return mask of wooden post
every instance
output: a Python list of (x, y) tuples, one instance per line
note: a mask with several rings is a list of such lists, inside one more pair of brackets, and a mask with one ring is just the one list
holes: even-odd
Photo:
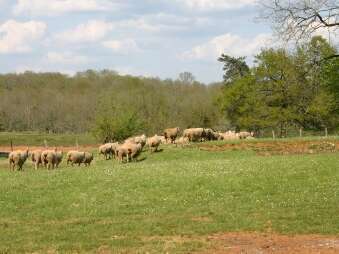
[(272, 136), (274, 140), (275, 138), (275, 132), (276, 131), (272, 130)]
[(328, 137), (328, 130), (326, 126), (325, 129), (325, 137)]
[(300, 128), (299, 131), (300, 138), (301, 137), (303, 136), (303, 128)]

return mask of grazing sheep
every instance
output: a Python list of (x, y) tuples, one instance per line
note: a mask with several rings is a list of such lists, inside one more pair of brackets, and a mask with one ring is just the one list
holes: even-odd
[(174, 142), (177, 137), (179, 133), (180, 129), (181, 128), (178, 127), (174, 128), (169, 128), (164, 130), (164, 136), (167, 142), (170, 143), (174, 143)]
[(136, 161), (138, 156), (139, 156), (143, 148), (142, 144), (138, 143), (140, 144), (130, 144), (128, 147), (129, 162), (130, 161), (136, 160), (134, 161)]
[(78, 164), (79, 167), (84, 161), (85, 157), (85, 152), (73, 151), (69, 151), (67, 154), (66, 159), (67, 157), (67, 166), (71, 161), (71, 165), (74, 166), (74, 164)]
[(199, 141), (201, 142), (205, 136), (205, 132), (203, 128), (192, 128), (184, 130), (183, 134), (183, 138), (184, 137), (188, 138), (190, 142), (195, 142)]
[(219, 136), (219, 134), (212, 129), (210, 128), (206, 128), (208, 129), (204, 129), (204, 139), (209, 141), (214, 140), (218, 140)]
[(254, 137), (254, 132), (250, 132), (244, 131), (246, 132), (239, 132), (238, 135), (240, 139), (247, 139), (249, 137)]
[(36, 150), (32, 152), (31, 155), (31, 159), (34, 165), (34, 168), (37, 170), (42, 163), (42, 161), (41, 157), (42, 151), (40, 150)]
[(156, 152), (158, 148), (161, 143), (161, 140), (159, 136), (156, 135), (150, 138), (148, 138), (146, 143), (148, 147), (149, 147), (151, 152)]
[(9, 165), (10, 169), (14, 171), (16, 166), (18, 170), (22, 170), (22, 168), (29, 155), (29, 150), (28, 148), (24, 151), (12, 151), (9, 155), (8, 159), (9, 161)]
[(83, 162), (85, 165), (86, 166), (90, 166), (91, 163), (93, 159), (94, 158), (93, 153), (85, 152), (85, 156)]

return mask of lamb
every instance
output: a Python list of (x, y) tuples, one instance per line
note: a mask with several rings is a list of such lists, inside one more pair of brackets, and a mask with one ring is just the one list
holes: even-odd
[(66, 159), (67, 157), (67, 165), (68, 165), (70, 161), (72, 166), (75, 164), (78, 164), (79, 167), (84, 161), (85, 157), (85, 152), (73, 151), (69, 151), (67, 154)]
[(18, 170), (22, 170), (22, 168), (29, 155), (29, 150), (28, 148), (24, 151), (19, 151), (21, 150), (16, 151), (12, 151), (9, 155), (8, 159), (9, 161), (9, 165), (10, 169), (14, 171), (16, 166)]
[(37, 170), (42, 163), (41, 157), (42, 151), (40, 150), (36, 150), (32, 152), (31, 155), (31, 159), (33, 163), (36, 170)]
[(174, 143), (174, 142), (177, 137), (179, 133), (180, 129), (179, 127), (175, 127), (177, 128), (173, 128), (165, 129), (164, 132), (164, 136), (167, 142), (170, 143)]
[(93, 153), (85, 152), (85, 157), (83, 161), (83, 162), (85, 165), (86, 166), (90, 166), (91, 163), (93, 159), (94, 158)]
[(156, 135), (150, 138), (148, 138), (146, 143), (150, 149), (151, 152), (156, 152), (158, 148), (161, 143), (161, 140), (159, 136)]

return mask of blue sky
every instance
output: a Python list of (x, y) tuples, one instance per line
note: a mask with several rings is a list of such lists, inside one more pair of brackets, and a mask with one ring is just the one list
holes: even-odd
[(22, 72), (27, 70), (40, 71), (58, 71), (70, 74), (88, 69), (111, 69), (123, 74), (154, 76), (162, 78), (176, 78), (180, 72), (189, 71), (200, 81), (208, 83), (222, 80), (222, 65), (215, 60), (223, 52), (236, 56), (248, 56), (249, 61), (262, 47), (269, 46), (271, 41), (271, 30), (267, 24), (255, 22), (258, 11), (254, 0), (93, 0), (0, 0), (0, 69), (2, 73), (13, 72)]

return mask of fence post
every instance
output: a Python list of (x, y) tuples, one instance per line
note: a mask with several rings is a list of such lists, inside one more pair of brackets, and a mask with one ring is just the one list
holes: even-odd
[(326, 126), (325, 129), (325, 137), (328, 137), (328, 130)]
[(300, 138), (301, 137), (303, 136), (303, 128), (300, 128), (299, 131)]
[(272, 136), (274, 140), (275, 138), (275, 132), (276, 131), (272, 130)]

